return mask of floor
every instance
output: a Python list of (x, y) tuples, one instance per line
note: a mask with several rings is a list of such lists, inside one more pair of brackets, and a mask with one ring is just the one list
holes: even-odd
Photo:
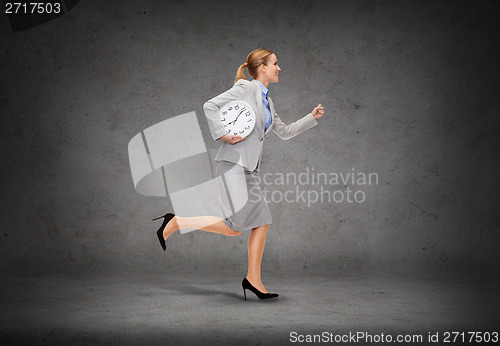
[[(248, 301), (244, 301), (240, 275), (225, 273), (212, 274), (195, 272), (157, 275), (153, 273), (129, 274), (13, 276), (2, 278), (3, 284), (1, 288), (0, 337), (1, 344), (111, 344), (209, 345), (213, 344), (236, 345), (277, 345), (302, 344), (313, 341), (335, 344), (380, 344), (392, 336), (394, 344), (444, 344), (446, 332), (462, 332), (455, 341), (470, 337), (467, 332), (499, 332), (500, 282), (498, 278), (471, 277), (460, 274), (425, 275), (358, 273), (304, 273), (300, 275), (274, 277), (265, 281), (267, 290), (279, 292), (280, 298), (263, 303), (247, 290)], [(420, 338), (407, 343), (395, 342), (398, 335)]]

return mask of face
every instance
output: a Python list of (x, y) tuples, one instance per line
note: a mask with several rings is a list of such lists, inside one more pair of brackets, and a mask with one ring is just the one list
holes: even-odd
[(277, 83), (278, 79), (279, 71), (281, 71), (280, 67), (278, 65), (277, 59), (275, 55), (276, 54), (273, 54), (269, 56), (269, 57), (266, 65), (261, 65), (261, 68), (260, 66), (262, 76), (266, 80), (273, 83)]

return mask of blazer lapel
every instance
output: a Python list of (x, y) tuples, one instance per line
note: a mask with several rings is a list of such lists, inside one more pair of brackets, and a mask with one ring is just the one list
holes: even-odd
[(274, 117), (275, 111), (273, 102), (271, 98), (271, 97), (268, 96), (269, 106), (270, 104), (271, 117), (272, 121), (269, 127), (265, 133), (265, 135), (270, 132), (272, 128), (274, 125)]
[(258, 118), (262, 128), (263, 130), (265, 127), (265, 113), (262, 102), (262, 92), (260, 87), (257, 81), (256, 80), (252, 80), (255, 90), (255, 100), (258, 109), (256, 113), (256, 117)]

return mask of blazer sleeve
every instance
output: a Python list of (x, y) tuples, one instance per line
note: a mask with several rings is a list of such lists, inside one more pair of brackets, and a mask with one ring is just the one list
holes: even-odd
[(286, 140), (291, 138), (317, 125), (317, 121), (311, 113), (310, 113), (298, 120), (289, 124), (285, 124), (279, 117), (275, 111), (272, 118), (274, 123), (272, 129), (281, 139)]
[(251, 83), (246, 80), (239, 80), (232, 88), (221, 94), (209, 100), (204, 104), (203, 109), (208, 122), (209, 127), (213, 140), (216, 141), (221, 137), (225, 135), (226, 131), (223, 124), (220, 120), (218, 112), (221, 107), (227, 103), (231, 101), (241, 99), (248, 87), (247, 83)]

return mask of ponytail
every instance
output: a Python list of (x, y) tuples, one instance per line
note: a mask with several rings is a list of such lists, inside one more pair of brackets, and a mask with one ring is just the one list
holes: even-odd
[(244, 68), (248, 66), (248, 64), (246, 61), (244, 64), (240, 65), (240, 66), (237, 71), (236, 76), (234, 83), (241, 79), (246, 79), (244, 73)]

